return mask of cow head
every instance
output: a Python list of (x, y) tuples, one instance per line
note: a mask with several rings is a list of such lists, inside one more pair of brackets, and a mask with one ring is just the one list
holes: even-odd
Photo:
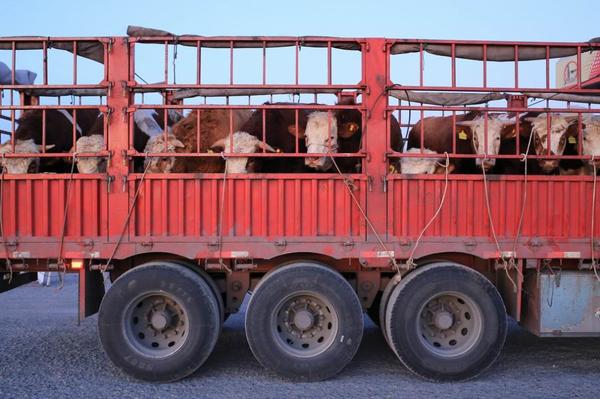
[[(79, 157), (76, 161), (79, 173), (85, 174), (102, 173), (106, 173), (106, 159), (103, 157)], [(104, 137), (101, 135), (92, 135), (90, 136), (84, 136), (79, 138), (76, 143), (75, 152), (80, 153), (89, 153), (102, 151), (104, 148)]]
[[(148, 141), (144, 150), (145, 153), (175, 153), (177, 148), (185, 148), (184, 144), (173, 135), (169, 134), (166, 139), (166, 141), (164, 135), (151, 137)], [(149, 157), (145, 159), (144, 168), (150, 173), (170, 173), (175, 163), (175, 157)]]
[[(444, 168), (440, 166), (441, 158), (427, 158), (405, 157), (400, 159), (401, 171), (402, 174), (429, 174), (444, 173)], [(420, 154), (421, 152), (419, 148), (411, 148), (404, 153), (409, 154)], [(438, 154), (434, 151), (426, 148), (422, 150), (424, 154)]]
[[(4, 158), (0, 161), (2, 164), (1, 166), (6, 173), (17, 174), (36, 173), (39, 168), (40, 159), (36, 157), (32, 157), (28, 158)], [(23, 140), (17, 139), (15, 143), (15, 149), (14, 153), (40, 153), (42, 149), (42, 146), (35, 143), (33, 139)], [(0, 154), (12, 153), (12, 146), (10, 142), (5, 143), (0, 145)], [(45, 149), (48, 150), (54, 147), (54, 143), (46, 146)]]
[[(481, 116), (469, 121), (464, 121), (457, 123), (457, 129), (458, 139), (465, 140), (471, 140), (473, 148), (475, 154), (480, 155), (499, 155), (501, 140), (504, 138), (502, 134), (507, 126), (515, 124), (516, 120), (509, 120), (501, 119), (495, 116), (489, 116), (487, 119), (487, 141), (486, 138), (486, 117)], [(481, 167), (486, 171), (490, 170), (495, 164), (495, 159), (486, 158), (482, 159), (477, 158), (476, 165)]]
[[(288, 129), (290, 133), (305, 139), (308, 154), (324, 154), (329, 152), (336, 153), (338, 146), (338, 124), (336, 115), (334, 113), (322, 112), (312, 112), (308, 117), (305, 130), (300, 129), (297, 133), (294, 125), (290, 125)], [(323, 171), (328, 170), (332, 165), (331, 157), (322, 156), (320, 157), (311, 157), (305, 158), (305, 165), (311, 168)]]
[[(549, 117), (550, 123), (550, 155), (562, 155), (566, 146), (567, 134), (567, 130), (572, 123), (577, 120), (577, 116), (567, 116), (558, 114), (554, 114)], [(546, 113), (533, 117), (527, 117), (523, 119), (531, 124), (531, 133), (533, 136), (533, 143), (537, 155), (548, 155), (548, 118)], [(540, 166), (545, 173), (549, 173), (556, 169), (559, 164), (559, 160), (555, 159), (551, 160), (539, 159), (538, 162)]]
[(600, 120), (593, 120), (589, 119), (591, 120), (584, 121), (583, 140), (582, 146), (584, 155), (594, 156), (594, 167), (600, 168)]
[[(254, 153), (264, 150), (270, 152), (276, 152), (276, 150), (266, 143), (263, 142), (256, 137), (246, 132), (238, 131), (224, 138), (218, 140), (211, 145), (211, 150), (216, 152), (235, 153), (243, 153), (247, 154)], [(255, 165), (254, 158), (240, 157), (231, 157), (227, 159), (226, 166), (227, 173), (251, 173), (255, 171)], [(233, 149), (231, 146), (233, 141)]]

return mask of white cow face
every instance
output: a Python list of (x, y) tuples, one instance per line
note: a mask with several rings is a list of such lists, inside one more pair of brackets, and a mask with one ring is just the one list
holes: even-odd
[[(441, 158), (425, 158), (408, 157), (404, 158), (401, 158), (400, 165), (401, 163), (401, 174), (435, 174), (438, 167), (438, 162), (441, 162)], [(417, 154), (421, 153), (420, 148), (411, 148), (404, 153), (411, 154)], [(424, 154), (438, 154), (430, 149), (425, 148), (423, 151)]]
[[(516, 120), (503, 120), (493, 116), (488, 117), (487, 122), (487, 141), (486, 138), (486, 126), (485, 117), (481, 116), (473, 120), (461, 122), (457, 123), (457, 131), (462, 126), (470, 127), (471, 133), (471, 137), (474, 151), (478, 155), (498, 155), (502, 137), (502, 131), (508, 126), (516, 124)], [(478, 159), (476, 161), (476, 165), (488, 171), (495, 165), (496, 159)]]
[[(80, 157), (76, 160), (78, 172), (83, 174), (106, 173), (106, 159), (102, 157)], [(92, 135), (90, 136), (84, 136), (79, 138), (76, 143), (75, 152), (80, 153), (89, 153), (102, 151), (104, 148), (104, 137), (101, 135)]]
[(600, 167), (600, 120), (593, 120), (584, 122), (585, 126), (583, 132), (583, 154), (589, 156), (593, 155), (595, 157), (594, 162), (595, 167), (598, 168)]
[[(185, 148), (184, 144), (173, 135), (169, 134), (166, 141), (163, 135), (151, 137), (148, 141), (144, 150), (145, 153), (175, 153), (177, 148)], [(170, 173), (175, 163), (175, 157), (149, 157), (145, 159), (144, 166), (149, 173)]]
[[(312, 112), (308, 117), (305, 133), (305, 140), (307, 148), (307, 153), (311, 154), (324, 154), (329, 152), (336, 153), (338, 146), (338, 129), (337, 118), (333, 113), (329, 114), (326, 112)], [(330, 157), (324, 156), (320, 157), (311, 157), (305, 158), (305, 165), (318, 170), (325, 171), (332, 167), (332, 161)]]
[[(39, 167), (40, 159), (36, 157), (32, 157), (28, 158), (5, 158), (0, 161), (2, 167), (6, 173), (16, 174), (37, 173)], [(26, 140), (21, 140), (17, 139), (15, 143), (15, 153), (40, 153), (42, 150), (42, 146), (37, 144), (32, 139)], [(5, 143), (0, 145), (0, 154), (12, 153), (12, 147), (10, 142)], [(53, 148), (54, 144), (46, 145), (46, 150)]]
[[(211, 149), (216, 152), (235, 153), (243, 153), (247, 154), (254, 153), (264, 150), (270, 152), (276, 152), (276, 150), (269, 145), (263, 142), (256, 137), (246, 132), (238, 131), (229, 136), (219, 140), (212, 144)], [(226, 169), (227, 173), (251, 173), (255, 171), (255, 164), (253, 158), (239, 157), (228, 157), (226, 164)], [(233, 149), (231, 145), (233, 141)]]
[[(562, 155), (566, 146), (566, 133), (568, 128), (573, 122), (577, 120), (577, 116), (566, 116), (555, 114), (550, 117), (550, 155)], [(537, 155), (548, 155), (548, 120), (546, 114), (541, 114), (536, 117), (529, 117), (524, 119), (531, 123), (535, 150)], [(540, 159), (538, 161), (543, 171), (549, 173), (558, 167), (559, 160), (546, 160)]]

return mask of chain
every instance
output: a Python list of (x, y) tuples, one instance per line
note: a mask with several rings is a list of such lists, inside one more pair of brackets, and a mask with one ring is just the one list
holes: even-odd
[[(64, 282), (66, 275), (66, 266), (64, 260), (62, 256), (63, 252), (67, 221), (68, 210), (70, 202), (71, 192), (74, 173), (76, 162), (77, 153), (75, 151), (72, 156), (72, 163), (68, 182), (67, 183), (67, 188), (66, 199), (64, 208), (62, 228), (58, 254), (57, 265), (60, 269), (61, 265), (63, 269), (62, 277), (60, 279), (61, 281), (58, 290), (62, 290), (64, 286)], [(59, 275), (60, 277), (60, 270)]]
[(231, 274), (232, 270), (227, 266), (223, 260), (222, 254), (223, 238), (223, 220), (225, 204), (225, 196), (227, 179), (228, 171), (227, 167), (228, 165), (228, 158), (224, 156), (224, 152), (221, 152), (221, 156), (225, 162), (225, 166), (223, 174), (222, 185), (221, 197), (220, 201), (219, 220), (217, 228), (218, 228), (218, 248), (219, 264), (225, 269), (227, 273)]

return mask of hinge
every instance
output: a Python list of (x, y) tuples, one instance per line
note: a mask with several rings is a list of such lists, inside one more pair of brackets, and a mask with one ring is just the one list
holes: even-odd
[(387, 177), (384, 175), (382, 175), (381, 177), (383, 188), (383, 192), (386, 193), (387, 193)]
[(107, 193), (111, 194), (111, 185), (114, 180), (115, 180), (114, 176), (106, 174), (107, 188)]

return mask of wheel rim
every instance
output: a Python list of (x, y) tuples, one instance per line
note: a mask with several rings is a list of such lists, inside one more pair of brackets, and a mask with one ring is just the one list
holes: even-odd
[(286, 297), (275, 307), (271, 317), (272, 333), (279, 347), (286, 352), (295, 356), (304, 358), (316, 356), (328, 349), (334, 341), (338, 330), (338, 315), (331, 303), (322, 295), (312, 292), (301, 292), (292, 294)]
[(441, 357), (452, 358), (462, 356), (474, 347), (480, 340), (482, 333), (482, 313), (479, 306), (471, 299), (463, 294), (455, 292), (444, 292), (429, 298), (421, 308), (417, 325), (418, 334), (423, 344), (427, 350)]
[(152, 293), (132, 300), (127, 306), (124, 318), (125, 336), (130, 345), (143, 355), (148, 357), (159, 358), (171, 356), (181, 348), (187, 339), (189, 326), (187, 312), (185, 308), (172, 297), (164, 293)]

